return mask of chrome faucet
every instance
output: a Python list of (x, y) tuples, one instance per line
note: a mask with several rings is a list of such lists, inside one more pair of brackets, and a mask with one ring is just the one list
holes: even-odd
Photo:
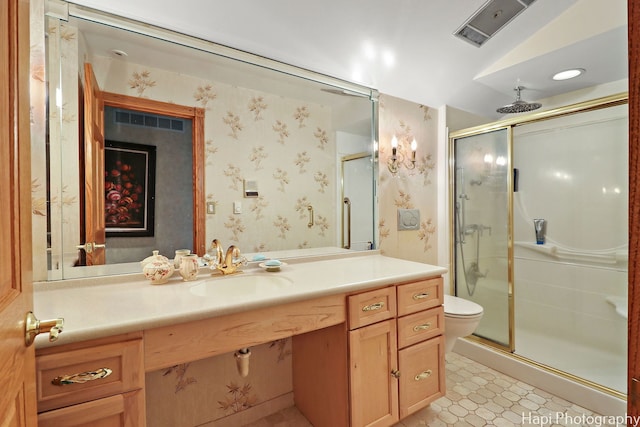
[(221, 272), (225, 275), (234, 273), (239, 271), (239, 266), (248, 264), (246, 258), (242, 256), (239, 249), (234, 245), (229, 246), (225, 255), (218, 239), (214, 239), (211, 245), (211, 249), (215, 252), (212, 267)]

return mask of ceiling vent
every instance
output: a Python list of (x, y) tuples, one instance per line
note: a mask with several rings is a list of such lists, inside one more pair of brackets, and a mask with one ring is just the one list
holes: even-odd
[(114, 122), (118, 124), (122, 124), (155, 128), (162, 130), (168, 130), (180, 132), (184, 132), (184, 120), (180, 119), (156, 115), (136, 112), (127, 110), (114, 110)]
[(533, 3), (536, 0), (491, 0), (486, 3), (467, 20), (454, 34), (459, 37), (475, 46), (480, 47), (490, 38), (508, 23)]

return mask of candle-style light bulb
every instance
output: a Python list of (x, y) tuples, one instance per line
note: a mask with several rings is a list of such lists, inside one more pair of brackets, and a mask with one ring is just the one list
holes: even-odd
[(398, 143), (398, 141), (395, 135), (394, 134), (391, 141), (392, 151), (392, 157), (395, 161), (397, 151)]
[(414, 138), (411, 143), (412, 159), (412, 160), (414, 163), (416, 158), (417, 142), (415, 138)]

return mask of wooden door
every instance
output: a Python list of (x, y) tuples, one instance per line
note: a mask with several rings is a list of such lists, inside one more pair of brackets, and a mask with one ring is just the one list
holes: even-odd
[(391, 374), (398, 369), (397, 358), (396, 320), (392, 319), (354, 330), (349, 332), (350, 356), (350, 370), (351, 386), (350, 390), (352, 427), (384, 427), (394, 425), (399, 419), (398, 394), (398, 378)]
[(29, 4), (27, 0), (2, 0), (0, 4), (0, 165), (0, 181), (3, 187), (0, 193), (0, 273), (0, 363), (0, 418), (2, 425), (19, 426), (36, 426), (35, 356), (34, 348), (25, 346), (25, 329), (24, 322), (26, 313), (32, 309), (32, 274), (31, 229), (29, 103)]
[(80, 168), (84, 171), (84, 216), (84, 241), (79, 244), (85, 244), (86, 265), (98, 265), (105, 264), (105, 246), (106, 236), (104, 206), (104, 104), (103, 97), (92, 69), (91, 64), (85, 63), (84, 72), (84, 168)]
[(628, 397), (627, 415), (634, 417), (640, 416), (640, 288), (640, 267), (639, 262), (640, 244), (640, 101), (640, 4), (636, 0), (628, 0), (628, 19), (629, 79), (629, 217), (629, 271), (628, 296), (629, 300), (628, 317)]

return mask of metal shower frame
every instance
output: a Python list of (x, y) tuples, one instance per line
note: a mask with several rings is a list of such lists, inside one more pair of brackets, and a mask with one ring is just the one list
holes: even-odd
[[(507, 170), (513, 170), (513, 128), (517, 126), (600, 109), (621, 105), (628, 103), (628, 91), (618, 94), (569, 105), (553, 109), (527, 114), (461, 130), (450, 132), (447, 150), (448, 166), (448, 172), (449, 252), (449, 265), (452, 272), (456, 270), (456, 247), (457, 243), (456, 228), (456, 196), (454, 187), (456, 176), (455, 152), (454, 148), (455, 140), (466, 137), (473, 136), (505, 129), (507, 133), (508, 155)], [(515, 312), (514, 308), (513, 235), (513, 174), (508, 172), (507, 177), (508, 205), (508, 241), (507, 245), (508, 269), (507, 275), (508, 280), (509, 342), (506, 346), (491, 340), (473, 335), (472, 339), (503, 351), (537, 366), (536, 362), (515, 354)], [(450, 274), (450, 293), (455, 296), (455, 274)], [(556, 371), (542, 364), (541, 367), (545, 369)], [(561, 371), (558, 371), (560, 375), (571, 376)], [(576, 377), (575, 380), (582, 382), (587, 381)]]

